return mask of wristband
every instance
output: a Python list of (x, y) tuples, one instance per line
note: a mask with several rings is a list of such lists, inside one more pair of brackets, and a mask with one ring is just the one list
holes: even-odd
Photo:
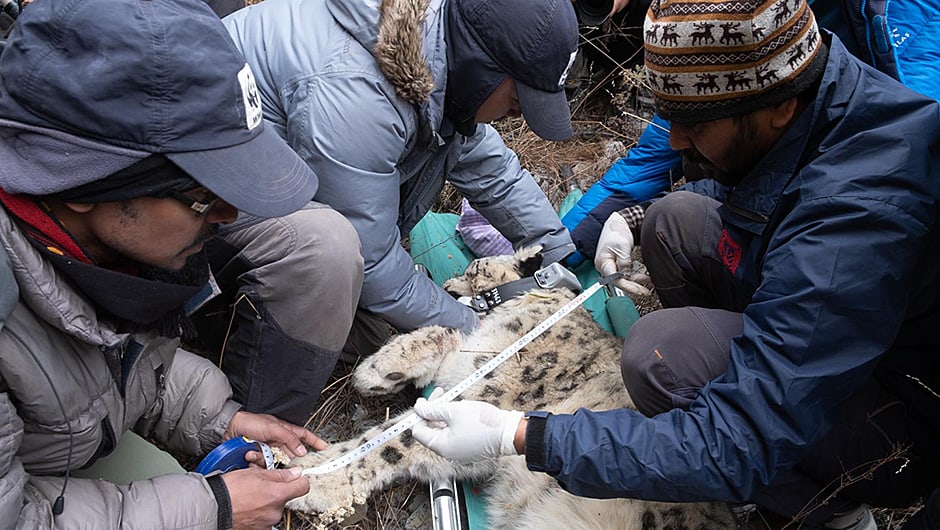
[(233, 526), (233, 520), (231, 499), (226, 485), (222, 478), (221, 474), (217, 474), (206, 477), (206, 481), (216, 499), (217, 505), (217, 521), (219, 530), (232, 530)]

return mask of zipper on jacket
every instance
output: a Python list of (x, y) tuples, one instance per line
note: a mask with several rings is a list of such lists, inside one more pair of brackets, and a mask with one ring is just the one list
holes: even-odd
[(727, 207), (734, 213), (749, 220), (765, 224), (769, 221), (769, 216), (744, 209), (734, 205), (729, 202), (723, 203)]
[(112, 379), (117, 386), (123, 397), (122, 372), (122, 360), (124, 353), (125, 344), (121, 343), (113, 346), (100, 346), (99, 349), (103, 356)]
[(134, 365), (139, 358), (144, 346), (132, 338), (128, 338), (121, 346), (121, 368), (120, 379), (118, 380), (121, 396), (125, 398), (126, 384), (127, 380), (132, 371)]

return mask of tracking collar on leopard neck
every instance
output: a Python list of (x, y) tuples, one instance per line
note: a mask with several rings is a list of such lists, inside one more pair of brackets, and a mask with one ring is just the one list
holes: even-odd
[(520, 296), (526, 292), (538, 288), (547, 289), (559, 287), (564, 287), (570, 289), (576, 293), (580, 292), (581, 286), (575, 274), (557, 262), (556, 262), (535, 272), (533, 276), (512, 281), (475, 295), (464, 300), (471, 308), (478, 312), (486, 312), (507, 301)]

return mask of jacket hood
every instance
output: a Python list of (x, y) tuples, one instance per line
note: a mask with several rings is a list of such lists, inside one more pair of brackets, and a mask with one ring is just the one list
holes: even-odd
[[(347, 1), (333, 0), (328, 2), (330, 10), (337, 22), (366, 48), (372, 51), (381, 72), (394, 87), (398, 96), (412, 104), (419, 105), (429, 102), (435, 87), (435, 76), (431, 69), (436, 57), (446, 66), (443, 51), (442, 31), (436, 21), (441, 16), (443, 0), (383, 0)], [(437, 76), (446, 75), (446, 69), (440, 69)], [(443, 86), (443, 81), (437, 86)]]

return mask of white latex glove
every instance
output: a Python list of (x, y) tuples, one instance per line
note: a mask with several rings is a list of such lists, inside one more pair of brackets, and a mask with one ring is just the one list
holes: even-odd
[(615, 281), (614, 285), (632, 295), (647, 296), (651, 294), (647, 288), (633, 280), (639, 277), (633, 274), (631, 256), (634, 245), (634, 239), (633, 234), (626, 220), (618, 212), (612, 212), (605, 223), (599, 238), (594, 260), (595, 267), (602, 276), (608, 276), (619, 271), (625, 276)]
[(515, 434), (523, 415), (521, 411), (506, 411), (485, 402), (473, 401), (435, 402), (434, 398), (438, 395), (437, 390), (431, 395), (431, 401), (419, 397), (413, 410), (424, 420), (412, 428), (413, 437), (419, 442), (443, 457), (463, 463), (467, 463), (500, 456), (517, 454), (513, 443)]

